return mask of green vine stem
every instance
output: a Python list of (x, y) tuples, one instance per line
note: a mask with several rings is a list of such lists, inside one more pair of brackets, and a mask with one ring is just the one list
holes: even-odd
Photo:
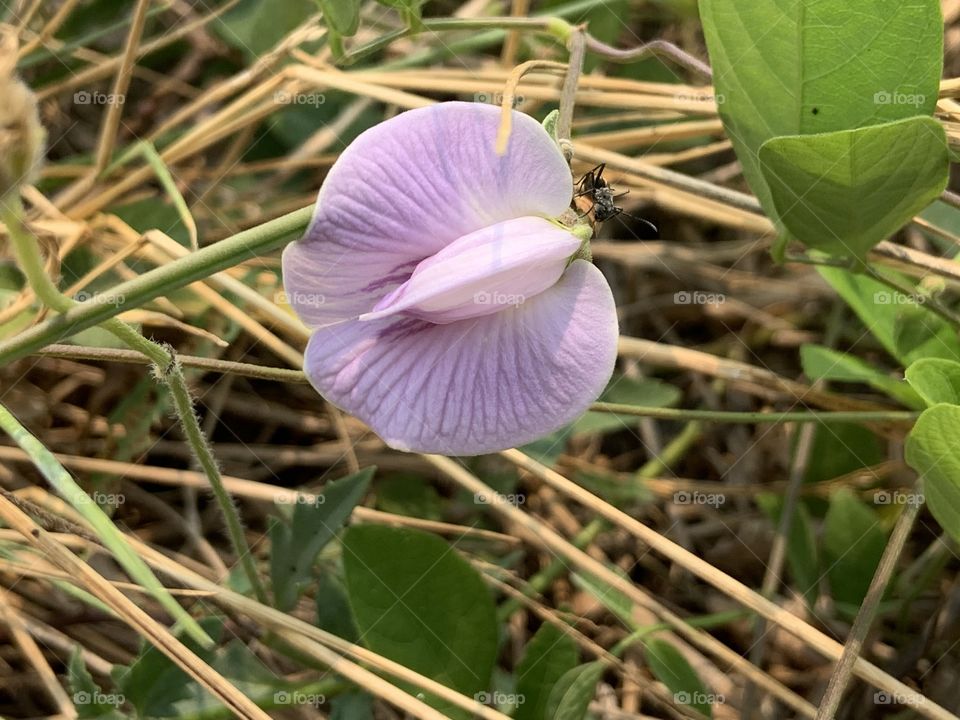
[(570, 29), (569, 24), (556, 17), (496, 17), (479, 19), (441, 18), (422, 19), (420, 27), (407, 26), (385, 34), (346, 53), (341, 61), (345, 65), (351, 65), (384, 49), (396, 41), (423, 31), (432, 32), (495, 29), (499, 31), (523, 29), (542, 32), (558, 37), (561, 41), (565, 41), (564, 28)]
[[(145, 337), (133, 328), (115, 317), (108, 317), (99, 324), (129, 347), (147, 357), (155, 365), (157, 378), (166, 384), (171, 392), (182, 428), (198, 462), (206, 475), (223, 514), (234, 550), (259, 600), (265, 603), (267, 596), (257, 574), (254, 562), (244, 535), (239, 514), (223, 484), (213, 453), (200, 427), (185, 378), (174, 353)], [(23, 209), (18, 193), (13, 191), (4, 195), (0, 202), (0, 217), (6, 226), (18, 262), (36, 296), (49, 308), (63, 314), (76, 310), (81, 305), (60, 292), (45, 271), (36, 238), (27, 230), (22, 221)]]
[(257, 598), (262, 604), (267, 604), (267, 595), (258, 575), (253, 556), (246, 540), (239, 512), (223, 483), (217, 463), (207, 439), (200, 426), (186, 382), (179, 362), (174, 355), (169, 364), (162, 369), (162, 378), (168, 385), (188, 443), (191, 447), (199, 464), (207, 477), (218, 504), (221, 508), (233, 548)]
[[(385, 49), (398, 40), (423, 32), (433, 32), (476, 30), (493, 30), (490, 34), (474, 39), (479, 42), (496, 42), (508, 30), (523, 30), (541, 33), (566, 43), (575, 29), (563, 16), (580, 17), (585, 11), (603, 3), (596, 0), (589, 0), (551, 8), (550, 14), (530, 17), (444, 18), (428, 18), (387, 33), (344, 54), (337, 61), (344, 65), (352, 65)], [(631, 48), (622, 49), (611, 46), (594, 37), (581, 28), (585, 50), (617, 63), (632, 63), (654, 56), (669, 60), (706, 78), (712, 78), (712, 71), (707, 64), (668, 41), (656, 40)]]
[(114, 317), (125, 310), (139, 307), (154, 299), (244, 261), (272, 251), (286, 244), (292, 235), (301, 233), (308, 225), (314, 206), (308, 206), (279, 217), (154, 269), (126, 282), (118, 284), (104, 296), (73, 304), (59, 315), (33, 327), (0, 344), (0, 364), (22, 358), (40, 349)]
[[(788, 254), (784, 256), (785, 262), (815, 266), (838, 268), (852, 272), (859, 272), (885, 285), (900, 294), (908, 298), (916, 295), (918, 291), (912, 286), (898, 281), (870, 265), (861, 261), (831, 258), (804, 254), (800, 255)], [(934, 297), (930, 296), (924, 298), (924, 306), (956, 329), (960, 329), (960, 315)]]
[(775, 423), (797, 422), (802, 423), (827, 423), (831, 422), (846, 423), (902, 422), (911, 426), (919, 416), (918, 412), (904, 411), (804, 411), (782, 412), (741, 412), (637, 406), (625, 404), (607, 403), (594, 403), (590, 409), (597, 412), (647, 417), (666, 420), (697, 420), (736, 424)]
[(663, 40), (654, 40), (634, 48), (622, 49), (612, 47), (593, 37), (588, 35), (586, 39), (587, 50), (600, 55), (614, 62), (623, 63), (633, 63), (652, 56), (668, 59), (701, 75), (708, 80), (712, 80), (712, 70), (707, 64), (686, 52), (673, 43)]
[(568, 35), (567, 44), (569, 52), (569, 66), (561, 89), (559, 105), (559, 115), (556, 128), (557, 138), (568, 165), (572, 160), (574, 152), (571, 136), (572, 132), (572, 123), (576, 94), (585, 59), (585, 31), (581, 28), (576, 28)]

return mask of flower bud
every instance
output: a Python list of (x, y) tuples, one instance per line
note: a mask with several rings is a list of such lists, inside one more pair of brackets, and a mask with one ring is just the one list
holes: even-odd
[(18, 192), (21, 185), (32, 182), (43, 156), (46, 133), (40, 122), (36, 97), (30, 89), (14, 74), (18, 47), (15, 31), (9, 26), (1, 26), (0, 31), (0, 98), (4, 99), (0, 105), (0, 197), (12, 192)]

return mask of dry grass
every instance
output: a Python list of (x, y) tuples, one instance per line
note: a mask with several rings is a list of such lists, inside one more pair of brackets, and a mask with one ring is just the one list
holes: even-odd
[[(408, 526), (443, 534), (472, 559), (499, 598), (517, 601), (500, 662), (509, 669), (538, 621), (555, 623), (575, 637), (584, 658), (611, 662), (593, 710), (598, 718), (697, 717), (650, 674), (638, 649), (614, 659), (608, 651), (630, 632), (572, 577), (575, 572), (598, 578), (630, 599), (635, 621), (673, 642), (723, 703), (714, 707), (715, 717), (813, 717), (852, 626), (824, 594), (816, 607), (806, 607), (786, 574), (783, 547), (770, 521), (750, 500), (760, 491), (821, 497), (842, 486), (866, 497), (876, 488), (909, 488), (913, 479), (896, 456), (905, 433), (902, 423), (875, 424), (887, 460), (811, 484), (801, 484), (811, 451), (800, 425), (726, 425), (645, 421), (612, 437), (575, 437), (550, 469), (517, 450), (466, 465), (448, 458), (405, 455), (389, 450), (358, 421), (324, 404), (298, 373), (307, 333), (282, 302), (273, 256), (226, 270), (125, 316), (176, 347), (192, 381), (200, 414), (262, 570), (270, 553), (266, 519), (274, 503), (302, 497), (358, 467), (377, 466), (381, 477), (413, 472), (429, 480), (446, 502), (442, 520), (376, 511), (376, 491), (351, 521)], [(50, 156), (37, 187), (25, 192), (31, 227), (45, 243), (49, 272), (73, 295), (102, 280), (127, 279), (190, 252), (165, 222), (140, 228), (122, 208), (140, 200), (163, 206), (205, 245), (310, 203), (326, 171), (359, 125), (442, 100), (516, 92), (522, 110), (536, 113), (558, 103), (561, 77), (542, 66), (512, 75), (520, 50), (563, 63), (564, 51), (543, 37), (521, 32), (447, 56), (453, 42), (470, 42), (470, 34), (433, 34), (397, 40), (378, 64), (339, 69), (315, 42), (325, 31), (313, 17), (248, 64), (211, 27), (233, 5), (174, 2), (146, 21), (152, 3), (130, 3), (133, 20), (92, 44), (66, 48), (70, 67), (49, 57), (25, 70), (26, 80), (37, 85), (50, 138)], [(802, 378), (796, 352), (803, 343), (839, 337), (841, 346), (869, 357), (877, 354), (813, 268), (800, 264), (774, 265), (768, 255), (772, 229), (746, 191), (711, 98), (711, 89), (686, 76), (682, 84), (633, 79), (602, 63), (578, 85), (574, 172), (606, 161), (611, 183), (629, 191), (626, 210), (657, 220), (663, 241), (637, 242), (630, 221), (607, 223), (593, 253), (613, 284), (622, 310), (621, 369), (630, 377), (656, 375), (683, 389), (683, 407), (719, 410), (880, 410), (892, 407), (881, 395), (813, 385)], [(285, 614), (227, 588), (226, 572), (236, 566), (201, 474), (190, 469), (189, 451), (134, 352), (62, 344), (0, 369), (2, 401), (92, 490), (125, 495), (114, 519), (148, 563), (197, 617), (217, 609), (228, 619), (226, 629), (281, 678), (320, 680), (325, 668), (376, 696), (376, 717), (444, 717), (398, 685), (401, 680), (489, 719), (506, 716), (315, 626), (309, 601)], [(6, 717), (77, 716), (61, 682), (72, 646), (81, 646), (80, 662), (102, 683), (111, 665), (131, 662), (142, 638), (153, 643), (240, 717), (269, 716), (173, 635), (156, 603), (120, 574), (72, 510), (47, 490), (21, 450), (0, 444), (0, 519), (0, 633), (0, 709)], [(840, 717), (874, 717), (889, 709), (872, 703), (874, 689), (919, 699), (912, 712), (928, 718), (956, 718), (960, 672), (955, 549), (938, 541), (936, 525), (923, 513), (889, 556), (890, 569), (914, 578), (931, 553), (944, 555), (943, 574), (871, 631), (850, 666)], [(960, 243), (950, 231), (920, 219), (905, 231), (907, 246), (882, 245), (874, 257), (919, 276), (933, 273), (956, 285), (957, 267), (939, 258), (928, 233)], [(57, 32), (84, 4), (23, 2), (16, 7), (23, 56), (61, 52)], [(271, 136), (285, 108), (279, 97), (323, 93), (339, 109), (296, 146), (277, 155)], [(494, 494), (485, 477), (514, 472), (528, 498), (522, 507), (496, 501), (485, 516), (465, 510), (457, 492)], [(619, 43), (635, 43), (633, 32), (659, 33), (704, 58), (692, 21), (663, 19), (651, 12), (618, 34)], [(619, 508), (575, 482), (584, 475), (602, 476), (626, 488), (644, 487), (650, 499)], [(110, 158), (142, 139), (152, 144), (189, 211), (184, 217), (144, 154), (117, 166)], [(18, 329), (45, 319), (29, 289), (0, 307), (0, 321)], [(940, 110), (951, 137), (960, 136), (959, 78), (944, 81)], [(370, 4), (357, 46), (398, 25), (396, 15)], [(702, 307), (673, 304), (672, 294), (693, 288), (724, 295), (726, 302)], [(672, 504), (679, 491), (724, 494), (722, 507)], [(126, 94), (124, 105), (77, 106), (77, 91)], [(539, 591), (528, 584), (555, 558), (565, 569)], [(747, 611), (705, 630), (690, 619)], [(426, 51), (431, 57), (413, 67), (390, 64)], [(956, 33), (957, 3), (945, 3), (950, 32)], [(484, 4), (467, 1), (460, 14), (478, 15)], [(81, 277), (65, 260), (85, 255)], [(298, 662), (276, 647), (295, 648)]]

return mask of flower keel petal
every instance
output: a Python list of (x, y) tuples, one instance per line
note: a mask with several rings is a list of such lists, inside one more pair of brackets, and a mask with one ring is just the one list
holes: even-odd
[(401, 313), (437, 323), (445, 323), (495, 313), (506, 307), (519, 305), (550, 287), (560, 278), (570, 259), (579, 248), (582, 241), (570, 232), (542, 218), (526, 217), (499, 223), (462, 237), (419, 264), (408, 281), (381, 300), (371, 312), (360, 316), (360, 320), (369, 321)]

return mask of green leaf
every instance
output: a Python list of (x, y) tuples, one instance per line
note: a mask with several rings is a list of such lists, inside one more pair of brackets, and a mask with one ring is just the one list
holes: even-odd
[[(806, 505), (799, 501), (796, 505), (796, 511), (792, 519), (787, 539), (787, 560), (794, 583), (812, 608), (818, 596), (820, 573), (815, 534)], [(757, 504), (771, 519), (775, 527), (779, 527), (784, 503), (782, 498), (771, 493), (762, 493), (756, 497)]]
[(527, 644), (523, 657), (516, 669), (516, 696), (522, 700), (513, 716), (515, 720), (543, 720), (551, 692), (563, 675), (577, 665), (578, 653), (576, 644), (569, 636), (551, 623), (544, 623)]
[(521, 447), (519, 449), (540, 463), (548, 467), (555, 466), (566, 446), (573, 432), (574, 424), (570, 424), (542, 438)]
[(335, 576), (330, 572), (323, 572), (318, 579), (315, 590), (316, 596), (317, 620), (317, 626), (342, 638), (355, 643), (359, 642), (359, 634), (353, 621), (345, 588), (341, 579)]
[(938, 404), (923, 412), (907, 439), (905, 450), (905, 461), (919, 473), (923, 481), (924, 494), (928, 508), (944, 530), (956, 540), (960, 542), (960, 433), (960, 406), (945, 404)]
[[(138, 717), (166, 717), (178, 715), (174, 704), (189, 697), (196, 691), (196, 684), (186, 673), (161, 651), (144, 641), (140, 653), (129, 666), (115, 666), (112, 676), (114, 680), (128, 702), (135, 708)], [(217, 618), (206, 618), (200, 622), (204, 630), (217, 639), (222, 631), (222, 622)], [(214, 655), (213, 649), (203, 650), (187, 639), (183, 642), (205, 662), (210, 663)]]
[(596, 686), (605, 671), (606, 667), (601, 661), (596, 661), (575, 667), (563, 674), (554, 687), (548, 700), (547, 711), (544, 717), (548, 720), (583, 720), (586, 716), (589, 705), (596, 693)]
[(886, 535), (875, 512), (863, 503), (849, 490), (845, 488), (832, 493), (825, 521), (823, 540), (823, 558), (833, 597), (838, 604), (854, 610), (861, 605), (886, 545)]
[(332, 711), (330, 715), (330, 720), (356, 720), (362, 718), (374, 718), (373, 697), (366, 693), (349, 693), (335, 697), (331, 701)]
[(854, 356), (839, 352), (823, 346), (811, 344), (801, 346), (800, 353), (804, 373), (812, 380), (830, 380), (848, 382), (864, 383), (886, 394), (911, 408), (922, 408), (923, 404), (921, 399), (907, 383), (892, 377)]
[[(838, 268), (822, 268), (817, 270), (854, 311), (866, 327), (883, 346), (891, 356), (906, 366), (921, 358), (932, 356), (960, 360), (960, 340), (951, 326), (944, 320), (922, 305), (922, 296), (907, 297), (893, 291), (886, 285), (870, 277)], [(899, 275), (891, 275), (897, 281), (906, 282), (906, 278)]]
[(421, 15), (422, 7), (427, 0), (376, 0), (382, 5), (398, 9), (404, 22), (408, 27), (417, 28), (422, 28)]
[(173, 203), (164, 198), (150, 198), (111, 208), (111, 212), (141, 233), (154, 229), (158, 229), (185, 247), (190, 247), (189, 233)]
[(674, 646), (667, 641), (652, 637), (645, 645), (645, 653), (648, 664), (654, 676), (666, 685), (673, 694), (676, 701), (694, 708), (708, 717), (712, 717), (712, 709), (707, 690), (690, 664)]
[[(960, 210), (942, 200), (937, 200), (921, 213), (921, 217), (932, 225), (955, 235), (960, 234)], [(920, 228), (932, 243), (949, 253), (952, 257), (956, 257), (957, 249), (953, 243), (924, 228)]]
[(290, 525), (273, 517), (270, 526), (271, 550), (270, 564), (272, 584), (276, 607), (282, 611), (292, 608), (304, 586), (312, 580), (312, 568), (318, 554), (341, 528), (365, 493), (374, 472), (374, 468), (367, 468), (357, 473), (327, 484), (315, 503), (297, 502)]
[(955, 328), (946, 321), (935, 315), (920, 304), (912, 304), (904, 307), (894, 321), (894, 341), (898, 354), (906, 359), (905, 365), (914, 360), (931, 357), (952, 360), (960, 360), (960, 339)]
[(914, 117), (892, 123), (815, 135), (774, 137), (758, 149), (761, 170), (768, 185), (776, 215), (791, 234), (806, 245), (837, 256), (864, 258), (872, 247), (896, 231), (941, 195), (947, 184), (949, 167), (945, 129), (931, 117)]
[(70, 693), (70, 698), (77, 710), (78, 716), (81, 720), (89, 718), (98, 718), (104, 720), (125, 717), (116, 709), (126, 701), (121, 693), (105, 693), (94, 680), (84, 663), (82, 650), (80, 646), (76, 644), (71, 652), (68, 664), (68, 686)]
[[(193, 679), (163, 653), (144, 641), (140, 653), (128, 667), (116, 666), (112, 675), (126, 699), (136, 710), (136, 716), (140, 718), (173, 717), (204, 717), (209, 713), (219, 717), (224, 705), (203, 686)], [(269, 696), (273, 691), (289, 687), (240, 639), (235, 638), (213, 650), (198, 651), (191, 642), (186, 644), (206, 663), (226, 678), (241, 692), (251, 698)], [(209, 616), (201, 621), (203, 627), (214, 637), (223, 638), (223, 619)]]
[(559, 140), (557, 134), (557, 128), (559, 117), (559, 109), (554, 109), (547, 114), (542, 121), (542, 125), (544, 129), (554, 142), (559, 146)]
[(414, 474), (398, 474), (391, 477), (379, 480), (376, 489), (376, 500), (378, 509), (397, 514), (431, 520), (440, 520), (442, 516), (442, 500), (438, 492), (424, 477)]
[[(267, 667), (254, 651), (239, 638), (233, 638), (218, 649), (209, 665), (229, 679), (235, 687), (249, 697), (255, 697), (276, 689), (287, 687), (287, 683), (271, 669)], [(202, 707), (222, 709), (223, 703), (198, 683), (191, 680), (191, 686), (195, 689), (194, 698), (189, 704), (198, 708)], [(189, 703), (183, 703), (178, 706), (182, 718), (185, 706)]]
[(594, 494), (599, 495), (605, 500), (620, 507), (626, 504), (633, 504), (643, 502), (652, 502), (655, 498), (655, 494), (651, 491), (644, 478), (631, 478), (627, 479), (598, 472), (576, 472), (573, 479)]
[(808, 483), (824, 482), (878, 463), (885, 459), (884, 447), (873, 432), (869, 429), (860, 425), (849, 423), (833, 423), (817, 426), (814, 432), (813, 448), (810, 454), (804, 479)]
[(350, 37), (356, 33), (359, 26), (360, 14), (360, 0), (317, 0), (323, 14), (324, 19), (328, 27), (343, 36)]
[(418, 11), (425, 4), (426, 0), (377, 0), (377, 2), (384, 6), (396, 8), (402, 10), (409, 10)]
[(792, 0), (700, 0), (700, 11), (714, 76), (720, 113), (749, 183), (770, 217), (774, 217), (769, 189), (761, 171), (758, 154), (760, 146), (772, 137), (848, 130), (933, 113), (938, 96), (943, 59), (942, 17), (939, 0), (904, 3), (899, 0), (873, 0), (867, 12), (862, 4), (841, 0), (824, 0), (815, 3)]
[(91, 674), (87, 669), (83, 659), (83, 648), (79, 645), (75, 645), (72, 649), (68, 662), (68, 686), (71, 691), (84, 691), (92, 693), (101, 690), (100, 686), (95, 682)]
[[(628, 0), (604, 0), (604, 2), (596, 4), (592, 9), (584, 13), (580, 22), (584, 22), (590, 29), (590, 34), (601, 42), (615, 46), (620, 38), (624, 28), (624, 18), (629, 16), (630, 9)], [(600, 54), (588, 53), (584, 63), (583, 73), (589, 74), (599, 67), (606, 67), (607, 61)]]
[[(343, 563), (349, 600), (360, 635), (371, 649), (470, 697), (487, 689), (496, 657), (498, 632), (493, 600), (479, 574), (448, 544), (434, 535), (409, 529), (357, 524), (349, 528), (343, 538)], [(463, 711), (435, 697), (427, 696), (426, 702), (452, 717), (466, 717)]]
[[(622, 591), (591, 575), (578, 573), (574, 573), (572, 577), (574, 584), (588, 592), (608, 610), (618, 617), (627, 627), (636, 628), (636, 622), (634, 618), (634, 605), (632, 600)], [(614, 572), (626, 578), (626, 574), (615, 567)]]
[[(680, 400), (681, 392), (677, 387), (653, 378), (636, 379), (619, 376), (612, 379), (599, 398), (603, 402), (642, 406), (665, 407), (673, 406)], [(636, 427), (643, 418), (636, 416), (594, 412), (587, 412), (573, 424), (573, 434), (603, 433)]]
[(937, 358), (924, 358), (914, 362), (905, 371), (906, 378), (910, 385), (929, 406), (939, 403), (946, 403), (954, 405), (960, 405), (960, 363), (954, 361)]
[(317, 11), (317, 6), (310, 0), (240, 0), (239, 4), (221, 18), (211, 23), (211, 27), (230, 45), (242, 51), (251, 59), (258, 57), (269, 51), (291, 31), (304, 22)]

